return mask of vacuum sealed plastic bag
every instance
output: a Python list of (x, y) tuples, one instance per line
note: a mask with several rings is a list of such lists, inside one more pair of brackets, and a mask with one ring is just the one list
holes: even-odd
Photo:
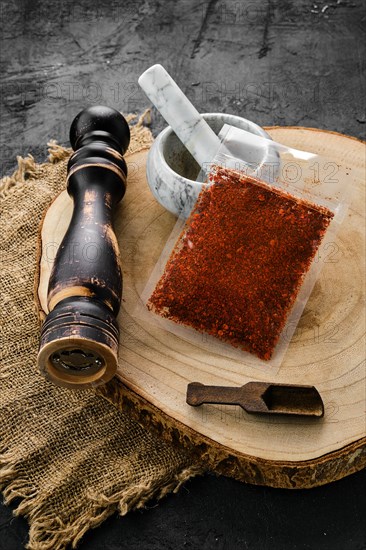
[[(144, 312), (153, 320), (158, 321), (164, 328), (193, 343), (205, 344), (208, 351), (247, 361), (252, 365), (279, 367), (322, 265), (319, 259), (327, 243), (334, 241), (336, 231), (344, 215), (349, 199), (346, 168), (317, 155), (293, 149), (230, 126), (225, 126), (220, 134), (224, 140), (216, 156), (206, 169), (208, 177), (187, 220), (178, 221), (148, 282), (142, 296)], [(271, 161), (260, 165), (255, 160), (263, 157), (263, 148), (271, 153), (265, 157)]]

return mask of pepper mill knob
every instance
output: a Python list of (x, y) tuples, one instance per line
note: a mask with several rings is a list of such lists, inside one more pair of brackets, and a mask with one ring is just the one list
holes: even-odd
[(80, 112), (71, 124), (70, 141), (74, 151), (68, 162), (67, 190), (74, 202), (74, 207), (71, 222), (56, 255), (48, 285), (48, 304), (49, 312), (42, 327), (38, 357), (38, 365), (41, 373), (56, 384), (77, 389), (100, 385), (111, 379), (116, 372), (119, 337), (119, 330), (116, 318), (120, 307), (122, 292), (122, 274), (118, 244), (112, 225), (114, 208), (123, 197), (126, 189), (127, 167), (123, 155), (129, 146), (130, 134), (128, 123), (118, 111), (104, 106), (94, 106)]

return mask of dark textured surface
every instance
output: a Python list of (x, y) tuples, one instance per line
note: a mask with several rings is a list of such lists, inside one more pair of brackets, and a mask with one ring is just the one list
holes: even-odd
[[(159, 61), (168, 69), (200, 111), (223, 111), (244, 116), (262, 125), (300, 125), (328, 129), (363, 138), (365, 129), (364, 33), (366, 17), (363, 0), (338, 0), (313, 2), (309, 0), (271, 0), (246, 2), (212, 0), (202, 3), (186, 0), (163, 2), (102, 0), (98, 2), (3, 0), (1, 7), (2, 42), (1, 57), (1, 174), (7, 173), (14, 168), (14, 155), (31, 152), (39, 161), (45, 158), (45, 144), (51, 137), (67, 144), (70, 123), (79, 110), (90, 104), (104, 103), (126, 112), (141, 111), (149, 104), (137, 84), (137, 77), (150, 65)], [(365, 471), (330, 485), (311, 490), (292, 492), (244, 485), (229, 479), (206, 477), (192, 480), (176, 495), (169, 496), (155, 507), (120, 518), (114, 516), (101, 527), (85, 536), (81, 549), (136, 548), (147, 549), (281, 549), (321, 549), (360, 550), (366, 547), (364, 527)], [(0, 507), (0, 550), (22, 549), (27, 539), (27, 524), (23, 518), (14, 519), (10, 508)], [(153, 111), (152, 123), (155, 134), (165, 125), (161, 118)]]
[[(345, 479), (323, 487), (310, 490), (292, 491), (245, 485), (230, 479), (207, 476), (187, 482), (177, 495), (170, 495), (157, 505), (153, 503), (145, 510), (131, 513), (123, 518), (113, 516), (100, 527), (86, 534), (79, 550), (115, 550), (119, 549), (150, 550), (361, 550), (365, 548), (364, 508), (365, 476), (360, 472)], [(0, 518), (0, 550), (21, 550), (27, 539), (27, 522), (22, 518), (12, 518), (10, 508), (3, 508)]]

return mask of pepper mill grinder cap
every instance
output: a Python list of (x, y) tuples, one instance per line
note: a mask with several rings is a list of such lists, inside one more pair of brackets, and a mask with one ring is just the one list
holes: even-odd
[(109, 141), (113, 147), (119, 151), (122, 155), (126, 152), (130, 142), (130, 130), (127, 122), (120, 112), (112, 108), (105, 106), (91, 106), (81, 111), (74, 119), (70, 128), (70, 142), (73, 149), (76, 150), (87, 143), (92, 134), (94, 141), (99, 134), (103, 141)]

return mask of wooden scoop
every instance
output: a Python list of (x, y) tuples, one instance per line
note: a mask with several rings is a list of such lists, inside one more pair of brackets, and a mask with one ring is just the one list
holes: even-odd
[(304, 385), (276, 384), (264, 382), (250, 382), (240, 387), (210, 386), (202, 384), (198, 382), (193, 382), (187, 385), (187, 390), (186, 403), (192, 406), (199, 406), (205, 403), (214, 404), (239, 405), (248, 413), (262, 414), (307, 416), (321, 418), (324, 414), (324, 406), (320, 394), (314, 386)]

